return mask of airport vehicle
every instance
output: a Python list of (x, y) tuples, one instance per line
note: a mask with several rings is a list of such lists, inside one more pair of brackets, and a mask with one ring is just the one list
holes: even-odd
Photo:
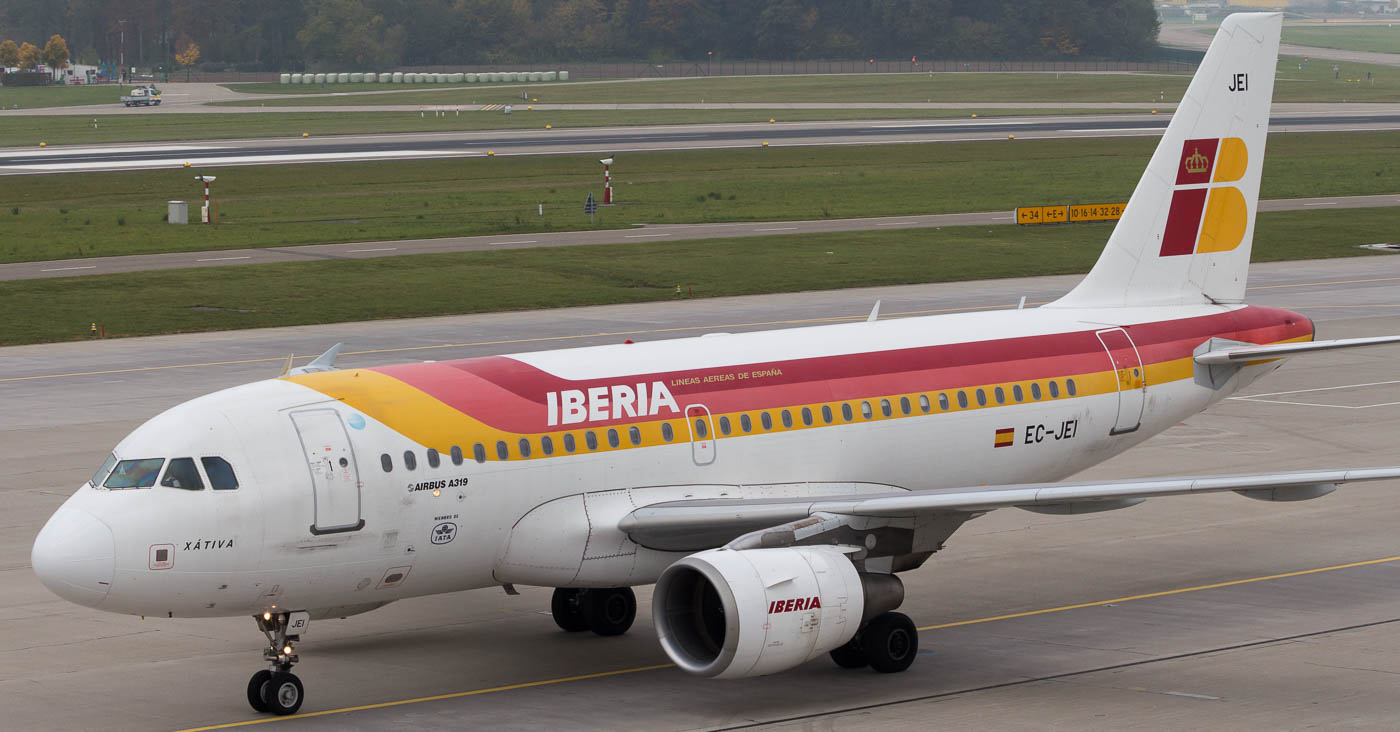
[(1400, 478), (1400, 466), (1097, 482), (1055, 482), (1128, 449), (1235, 392), (1299, 353), (1400, 341), (1400, 336), (1316, 342), (1312, 321), (1294, 312), (1243, 303), (1281, 23), (1279, 14), (1241, 14), (1225, 20), (1094, 269), (1070, 293), (1045, 307), (880, 321), (369, 368), (335, 369), (336, 349), (278, 378), (217, 392), (176, 406), (134, 430), (38, 533), (32, 552), (33, 570), (49, 589), (72, 602), (117, 613), (189, 617), (252, 615), (267, 638), (266, 663), (247, 684), (248, 701), (258, 711), (293, 714), (305, 698), (295, 648), (313, 620), (356, 615), (403, 598), (495, 586), (555, 587), (551, 611), (561, 629), (615, 635), (627, 631), (637, 612), (631, 586), (655, 583), (651, 613), (662, 647), (681, 670), (701, 676), (735, 678), (780, 672), (825, 653), (842, 666), (897, 673), (909, 667), (919, 646), (915, 625), (902, 613), (902, 574), (922, 566), (964, 522), (1001, 507), (1065, 515), (1126, 508), (1151, 497), (1229, 490), (1267, 502), (1318, 498), (1345, 482)]
[(138, 87), (132, 90), (129, 95), (120, 96), (120, 100), (126, 107), (141, 106), (159, 106), (161, 103), (161, 92), (152, 85), (148, 87)]

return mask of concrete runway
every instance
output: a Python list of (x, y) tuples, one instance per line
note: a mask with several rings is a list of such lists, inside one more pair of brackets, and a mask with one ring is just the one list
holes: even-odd
[[(667, 242), (703, 239), (825, 233), (902, 228), (921, 228), (1012, 224), (1015, 220), (1015, 211), (984, 212), (798, 221), (713, 223), (670, 225), (639, 224), (630, 229), (379, 241), (85, 258), (0, 264), (0, 281), (81, 276), (142, 271), (344, 259), (363, 259), (420, 254), (644, 242), (648, 241)], [(1259, 202), (1261, 212), (1400, 206), (1400, 195), (1386, 195), (1267, 200)]]
[[(1279, 46), (1280, 55), (1301, 57), (1306, 56), (1331, 62), (1355, 63), (1400, 66), (1400, 54), (1365, 51), (1358, 51), (1283, 43)], [(1208, 48), (1218, 27), (1218, 23), (1195, 25), (1173, 23), (1160, 26), (1158, 42), (1163, 45), (1203, 51)], [(1382, 18), (1372, 21), (1347, 21), (1326, 23), (1316, 22), (1289, 22), (1285, 24), (1285, 31), (1291, 26), (1311, 26), (1336, 28), (1359, 27), (1381, 23), (1393, 23), (1393, 20)]]
[[(1394, 692), (1400, 661), (1400, 485), (1369, 483), (1305, 504), (1264, 504), (1229, 494), (1154, 500), (1129, 510), (1068, 518), (1002, 510), (970, 523), (925, 567), (907, 576), (907, 611), (922, 627), (923, 656), (909, 672), (893, 676), (841, 671), (822, 659), (783, 675), (737, 683), (695, 680), (664, 666), (641, 591), (642, 610), (631, 634), (613, 639), (561, 634), (547, 614), (548, 590), (526, 588), (519, 598), (491, 590), (404, 601), (363, 616), (314, 624), (300, 648), (309, 714), (368, 704), (372, 709), (274, 721), (277, 729), (542, 729), (707, 729), (758, 726), (834, 729), (927, 729), (931, 722), (999, 729), (1393, 728), (1400, 706)], [(288, 352), (313, 354), (341, 339), (349, 344), (341, 365), (355, 366), (861, 319), (878, 297), (887, 316), (1012, 306), (1022, 294), (1034, 305), (1066, 291), (1078, 277), (1048, 277), (115, 340), (0, 349), (0, 670), (0, 701), (6, 729), (171, 729), (259, 720), (242, 699), (247, 677), (260, 666), (261, 637), (248, 619), (176, 620), (111, 615), (64, 603), (39, 585), (28, 565), (30, 543), (41, 524), (127, 430), (166, 407), (207, 391), (277, 374)], [(1302, 357), (1235, 398), (1090, 472), (1094, 478), (1396, 464), (1400, 393), (1393, 367), (1397, 346)], [(1400, 333), (1400, 258), (1377, 256), (1254, 267), (1250, 300), (1297, 309), (1317, 320), (1320, 338)], [(436, 694), (449, 698), (383, 706)]]
[[(775, 124), (724, 124), (359, 135), (313, 138), (237, 140), (164, 144), (124, 144), (101, 146), (56, 146), (52, 148), (10, 148), (0, 151), (0, 175), (75, 173), (166, 168), (282, 164), (375, 160), (556, 154), (587, 154), (602, 155), (645, 150), (692, 150), (758, 146), (855, 145), (981, 140), (1088, 138), (1127, 136), (1158, 136), (1170, 120), (1169, 114), (1151, 115), (1093, 115), (947, 120), (824, 121)], [(1273, 117), (1269, 130), (1276, 132), (1334, 132), (1400, 129), (1400, 113), (1390, 109), (1344, 113), (1326, 111)]]

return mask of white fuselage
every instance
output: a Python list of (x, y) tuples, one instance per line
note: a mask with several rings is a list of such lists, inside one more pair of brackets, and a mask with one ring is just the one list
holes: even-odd
[[(55, 560), (68, 568), (54, 591), (77, 602), (113, 612), (181, 616), (247, 615), (274, 607), (343, 617), (398, 599), (503, 584), (605, 587), (646, 584), (684, 553), (638, 547), (616, 525), (637, 506), (689, 498), (821, 495), (1056, 480), (1101, 462), (1220, 400), (1278, 364), (1256, 364), (1215, 377), (1191, 361), (1192, 351), (1213, 337), (1256, 342), (1311, 338), (1311, 322), (1285, 311), (1236, 305), (1092, 311), (1047, 308), (905, 319), (316, 374), (259, 382), (192, 400), (155, 417), (114, 448), (117, 459), (222, 456), (238, 475), (236, 490), (195, 490), (162, 486), (119, 491), (85, 484), (55, 516), (35, 546), (58, 547), (61, 532), (81, 537)], [(561, 412), (566, 391), (610, 402)]]

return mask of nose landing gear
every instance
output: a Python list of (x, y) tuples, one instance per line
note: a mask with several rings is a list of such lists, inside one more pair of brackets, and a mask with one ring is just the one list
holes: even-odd
[(309, 624), (309, 614), (305, 612), (281, 613), (265, 612), (254, 617), (258, 627), (268, 639), (268, 647), (263, 650), (264, 659), (269, 662), (270, 668), (258, 671), (250, 678), (247, 689), (247, 697), (250, 705), (255, 711), (280, 715), (291, 715), (298, 711), (304, 698), (304, 688), (299, 678), (290, 669), (299, 659), (294, 650), (294, 645)]

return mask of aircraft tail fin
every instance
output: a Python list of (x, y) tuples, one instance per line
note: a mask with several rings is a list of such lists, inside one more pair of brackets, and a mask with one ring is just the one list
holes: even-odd
[(1077, 287), (1049, 307), (1112, 307), (1242, 302), (1245, 292), (1282, 22), (1280, 13), (1245, 13), (1229, 15), (1222, 23), (1094, 268)]

